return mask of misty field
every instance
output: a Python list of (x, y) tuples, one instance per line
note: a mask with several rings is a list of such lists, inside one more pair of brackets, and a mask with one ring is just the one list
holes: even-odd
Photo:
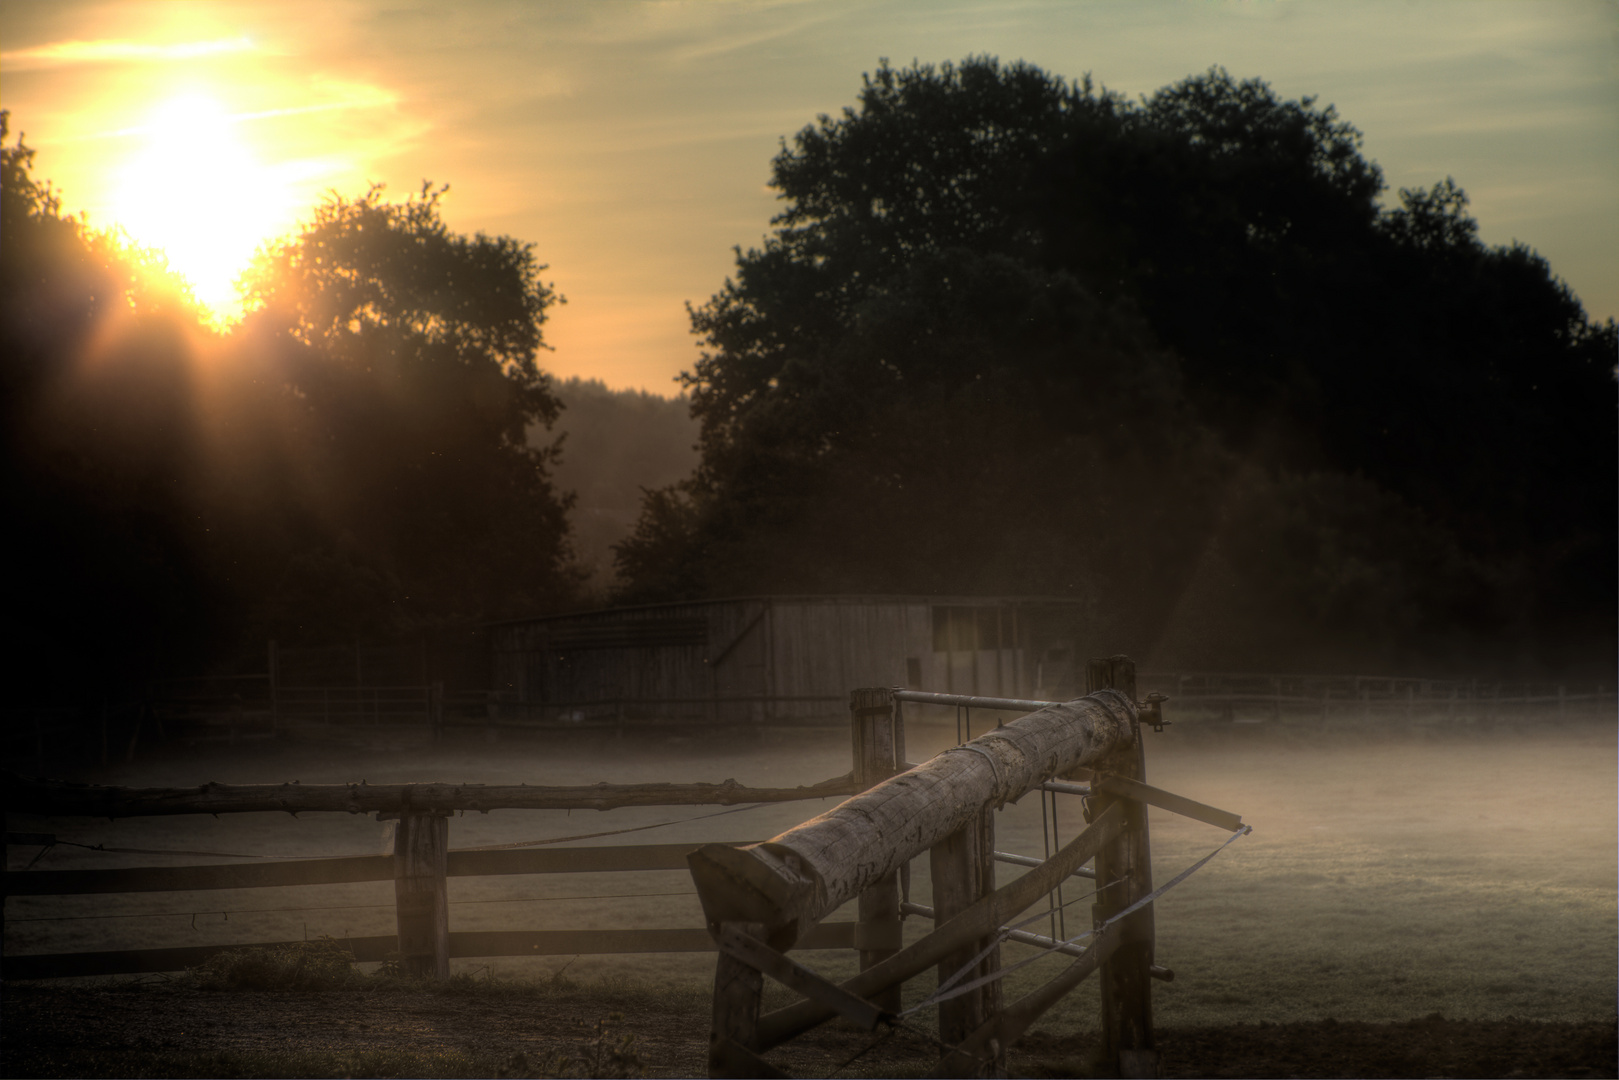
[[(1146, 736), (1150, 782), (1241, 814), (1255, 829), (1157, 903), (1157, 962), (1176, 971), (1175, 982), (1155, 984), (1155, 1017), (1165, 1027), (1214, 1027), (1265, 1021), (1397, 1021), (1439, 1014), (1451, 1019), (1601, 1020), (1613, 1017), (1616, 980), (1616, 745), (1611, 723), (1451, 735), (1316, 735), (1183, 723)], [(201, 782), (461, 781), (551, 783), (705, 780), (787, 785), (822, 780), (847, 770), (847, 733), (829, 730), (768, 733), (759, 742), (630, 739), (622, 743), (507, 741), (427, 749), (303, 750), (260, 744), (234, 758), (185, 752), (112, 770), (96, 779), (134, 785), (189, 785)], [(7, 954), (379, 935), (393, 932), (392, 884), (380, 883), (275, 890), (7, 900), (5, 942)], [(696, 897), (684, 872), (449, 879), (452, 930), (701, 926)], [(103, 821), (9, 818), (11, 831), (48, 831), (78, 843), (161, 851), (318, 856), (372, 854), (387, 849), (389, 826), (347, 815), (256, 815)], [(825, 807), (803, 802), (720, 813), (724, 808), (470, 814), (451, 821), (452, 849), (675, 823), (574, 844), (696, 842), (764, 839)], [(631, 976), (701, 997), (713, 966), (710, 954), (503, 958), (455, 961), (455, 970), (513, 978)], [(1225, 838), (1216, 829), (1154, 810), (1151, 819), (1156, 881), (1164, 882)], [(118, 854), (57, 846), (38, 861), (39, 869), (220, 861), (205, 855)], [(1039, 804), (1027, 799), (997, 816), (997, 848), (1038, 856), (1044, 849)], [(1091, 981), (1046, 1017), (1041, 1028), (1056, 1033), (1091, 1029), (1097, 1006)], [(912, 759), (950, 745), (954, 729), (912, 726)], [(1009, 976), (1012, 995), (1049, 976), (1064, 960), (1052, 957)], [(852, 955), (812, 951), (802, 959), (830, 975), (852, 972)], [(1078, 800), (1061, 799), (1057, 828), (1065, 839), (1081, 824)], [(926, 858), (914, 863), (912, 898), (928, 902)], [(1068, 907), (1067, 934), (1083, 928), (1089, 901)], [(10, 848), (10, 869), (25, 867), (38, 849)], [(926, 977), (907, 987), (908, 1001), (924, 997)], [(1063, 898), (1081, 898), (1089, 883), (1075, 879)], [(925, 933), (928, 923), (912, 918), (907, 939)], [(1009, 945), (1007, 963), (1032, 953)], [(1020, 871), (1002, 864), (1002, 882)]]

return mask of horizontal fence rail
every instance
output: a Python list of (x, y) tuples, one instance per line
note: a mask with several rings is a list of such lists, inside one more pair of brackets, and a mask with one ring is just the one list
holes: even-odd
[[(223, 890), (388, 881), (397, 875), (394, 855), (237, 864), (60, 871), (13, 872), (6, 876), (7, 896), (54, 896)], [(449, 932), (449, 958), (715, 951), (712, 937), (702, 928), (632, 928), (599, 930), (489, 931)], [(450, 850), (446, 870), (449, 877), (639, 871), (682, 871), (696, 842), (534, 850)], [(5, 979), (30, 979), (166, 972), (196, 967), (221, 952), (294, 943), (262, 943), (22, 955), (8, 953), (0, 962)], [(398, 953), (398, 935), (339, 939), (358, 962), (385, 961)], [(855, 923), (826, 923), (801, 946), (810, 949), (848, 949), (856, 945)], [(53, 836), (7, 834), (7, 844), (53, 842)]]
[[(120, 817), (263, 812), (375, 813), (379, 819), (398, 821), (393, 855), (287, 859), (165, 867), (11, 871), (4, 877), (6, 897), (172, 893), (395, 881), (400, 932), (394, 936), (341, 939), (358, 962), (398, 958), (408, 972), (444, 976), (450, 958), (652, 952), (712, 952), (717, 946), (702, 928), (637, 928), (612, 930), (448, 931), (445, 880), (450, 877), (617, 872), (684, 871), (696, 843), (646, 844), (582, 847), (501, 847), (448, 850), (446, 815), (459, 811), (539, 809), (611, 809), (628, 806), (740, 806), (842, 797), (860, 790), (851, 773), (816, 784), (790, 788), (757, 788), (735, 782), (607, 784), (571, 787), (454, 784), (242, 785), (205, 784), (194, 788), (117, 788), (0, 774), (7, 811), (54, 817)], [(171, 971), (196, 966), (222, 951), (287, 943), (265, 943), (4, 956), (4, 978), (44, 978)], [(859, 937), (853, 923), (830, 923), (806, 941), (808, 949), (854, 948)], [(53, 846), (59, 841), (53, 833), (6, 833), (7, 846)]]
[(55, 816), (120, 817), (257, 812), (444, 813), (455, 811), (487, 812), (499, 809), (611, 809), (629, 806), (725, 805), (806, 800), (851, 794), (858, 789), (847, 774), (815, 785), (790, 788), (757, 788), (735, 783), (650, 783), (626, 785), (549, 786), (424, 783), (396, 785), (349, 784), (345, 785), (229, 785), (212, 783), (193, 788), (119, 788), (21, 777), (13, 773), (0, 773), (7, 811)]
[[(334, 884), (393, 880), (396, 862), (391, 854), (253, 863), (80, 870), (40, 870), (13, 873), (5, 884), (7, 896), (193, 891)], [(669, 870), (686, 870), (686, 857), (698, 844), (671, 844), (513, 850), (449, 850), (446, 876), (487, 876)], [(751, 841), (735, 841), (730, 846), (740, 846)]]
[[(451, 931), (448, 936), (450, 959), (501, 957), (693, 952), (715, 952), (717, 947), (707, 930), (700, 928), (654, 928), (646, 929), (504, 931)], [(294, 945), (298, 942), (266, 942), (225, 946), (192, 946), (156, 949), (25, 955), (7, 955), (0, 961), (5, 979), (39, 979), (172, 972), (195, 968), (224, 951)], [(356, 962), (381, 962), (398, 957), (397, 935), (339, 938), (339, 945), (350, 951)], [(822, 924), (798, 947), (813, 950), (851, 949), (856, 945), (856, 923), (830, 922)]]

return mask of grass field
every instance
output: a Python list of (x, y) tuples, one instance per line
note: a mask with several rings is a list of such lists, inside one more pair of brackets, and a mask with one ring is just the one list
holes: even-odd
[[(1180, 724), (1147, 737), (1149, 781), (1240, 814), (1255, 830), (1157, 903), (1157, 961), (1177, 972), (1175, 982), (1155, 984), (1155, 1017), (1165, 1027), (1212, 1027), (1259, 1022), (1408, 1020), (1438, 1013), (1452, 1019), (1601, 1020), (1613, 1017), (1618, 969), (1615, 729), (1610, 723), (1446, 736), (1289, 735), (1282, 731)], [(203, 782), (459, 781), (553, 783), (704, 780), (786, 785), (822, 780), (848, 769), (846, 732), (776, 734), (744, 747), (683, 741), (596, 746), (509, 742), (413, 751), (328, 751), (321, 756), (262, 745), (236, 758), (180, 752), (102, 773), (102, 782), (181, 786)], [(6, 900), (7, 954), (376, 935), (393, 931), (392, 885), (378, 884), (274, 890)], [(450, 879), (452, 930), (698, 926), (701, 920), (688, 877), (678, 872)], [(98, 821), (8, 817), (9, 831), (50, 831), (65, 839), (111, 847), (305, 856), (371, 854), (384, 849), (386, 827), (364, 817), (283, 814)], [(678, 819), (678, 823), (581, 844), (763, 839), (826, 807), (812, 803), (764, 807), (713, 818), (714, 809), (498, 813), (454, 818), (451, 848), (618, 829)], [(571, 978), (635, 975), (686, 994), (704, 995), (711, 955), (514, 958), (456, 962), (457, 969), (507, 977), (542, 977), (566, 966)], [(1225, 839), (1217, 829), (1152, 811), (1155, 878), (1163, 882)], [(211, 862), (215, 857), (104, 853), (58, 846), (39, 861), (40, 868)], [(1040, 807), (1028, 799), (998, 815), (998, 848), (1037, 855), (1043, 850)], [(1067, 998), (1040, 1026), (1055, 1033), (1092, 1028), (1097, 1006), (1092, 982)], [(1067, 961), (1057, 956), (1010, 976), (1011, 996), (1033, 987)], [(953, 742), (953, 730), (912, 728), (914, 759)], [(808, 952), (804, 962), (835, 976), (854, 970), (849, 955)], [(1064, 800), (1059, 828), (1065, 839), (1080, 825), (1078, 800)], [(916, 861), (914, 898), (927, 900), (926, 859)], [(37, 852), (14, 847), (9, 867), (20, 870)], [(1088, 917), (1083, 903), (1070, 907), (1069, 934)], [(925, 977), (907, 989), (913, 1002), (927, 993)], [(927, 932), (924, 921), (911, 919), (908, 937)], [(1029, 953), (1012, 945), (1008, 962)]]

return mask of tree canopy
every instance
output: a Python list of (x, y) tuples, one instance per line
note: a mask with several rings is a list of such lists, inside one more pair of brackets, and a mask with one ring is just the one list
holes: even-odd
[(391, 203), (377, 187), (356, 199), (330, 198), (297, 233), (267, 247), (246, 278), (248, 314), (228, 331), (211, 331), (160, 257), (63, 214), (57, 194), (33, 175), (33, 152), (20, 141), (5, 146), (0, 260), (6, 483), (21, 571), (7, 588), (5, 633), (14, 656), (71, 666), (92, 655), (104, 674), (197, 666), (241, 646), (260, 649), (265, 637), (312, 643), (413, 634), (574, 604), (578, 587), (566, 520), (570, 499), (552, 484), (556, 444), (530, 445), (530, 433), (555, 423), (561, 407), (540, 364), (545, 314), (558, 300), (530, 246), (507, 237), (457, 235), (441, 220), (442, 187)]
[(1311, 98), (1286, 102), (1265, 84), (1211, 69), (1136, 102), (1023, 65), (975, 57), (958, 65), (882, 67), (866, 78), (856, 107), (820, 119), (783, 144), (771, 173), (784, 205), (762, 247), (738, 252), (735, 275), (690, 317), (704, 351), (685, 379), (701, 429), (702, 465), (688, 482), (650, 495), (637, 533), (618, 550), (631, 597), (794, 589), (1070, 593), (1093, 597), (1146, 647), (1170, 637), (1174, 614), (1214, 577), (1234, 583), (1224, 641), (1267, 650), (1254, 628), (1279, 626), (1282, 650), (1306, 639), (1386, 661), (1463, 662), (1485, 645), (1548, 664), (1571, 647), (1595, 657), (1614, 636), (1614, 324), (1596, 325), (1532, 249), (1481, 245), (1463, 192), (1449, 179), (1384, 206), (1382, 172), (1362, 155), (1360, 132)]

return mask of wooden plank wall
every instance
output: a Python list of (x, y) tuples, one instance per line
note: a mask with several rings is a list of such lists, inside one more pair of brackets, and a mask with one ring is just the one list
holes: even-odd
[[(729, 723), (840, 718), (849, 686), (899, 686), (998, 696), (1028, 696), (1043, 672), (1049, 685), (1058, 685), (1065, 673), (1040, 667), (1052, 634), (1061, 635), (1065, 656), (1072, 652), (1073, 605), (1061, 602), (959, 598), (786, 596), (658, 605), (507, 624), (493, 628), (496, 687), (512, 720), (698, 719)], [(701, 641), (654, 643), (659, 625), (702, 624)], [(605, 647), (619, 628), (632, 638), (639, 626), (647, 633), (647, 643)], [(566, 642), (597, 636), (594, 646), (570, 651)]]

